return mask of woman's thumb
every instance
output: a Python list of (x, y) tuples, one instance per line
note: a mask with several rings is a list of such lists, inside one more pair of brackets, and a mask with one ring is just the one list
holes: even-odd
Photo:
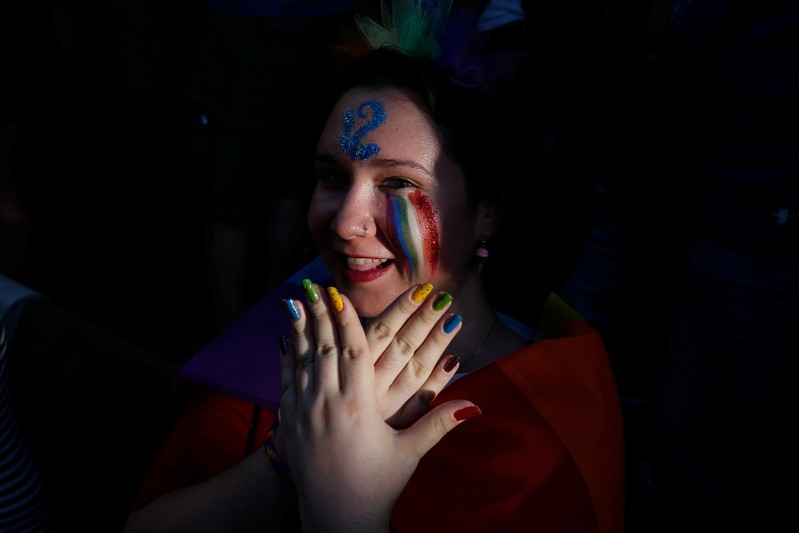
[(403, 431), (403, 438), (409, 439), (421, 458), (450, 431), (460, 424), (472, 418), (481, 414), (480, 408), (466, 400), (451, 400), (437, 406), (426, 414), (410, 427)]

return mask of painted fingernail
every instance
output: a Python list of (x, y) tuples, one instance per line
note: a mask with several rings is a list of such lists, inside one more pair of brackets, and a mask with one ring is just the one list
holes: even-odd
[(479, 407), (475, 405), (466, 407), (459, 410), (454, 413), (453, 416), (457, 421), (462, 421), (480, 415), (482, 413)]
[(335, 287), (328, 287), (327, 291), (335, 310), (338, 312), (342, 311), (344, 307), (343, 299)]
[(279, 337), (278, 335), (278, 340), (280, 352), (282, 355), (286, 355), (288, 352), (288, 346), (286, 340), (284, 336), (280, 335)]
[(425, 283), (425, 284), (418, 286), (414, 291), (411, 296), (411, 300), (416, 303), (419, 303), (425, 300), (432, 290), (433, 289), (433, 285), (429, 283)]
[(462, 317), (456, 313), (451, 316), (444, 322), (443, 327), (445, 333), (451, 333), (462, 321)]
[(433, 304), (433, 309), (437, 311), (441, 310), (445, 306), (453, 300), (452, 296), (448, 293), (442, 292), (437, 298)]
[(299, 320), (300, 316), (299, 309), (295, 300), (293, 299), (285, 299), (281, 301), (283, 302), (284, 309), (290, 318), (295, 321)]
[(456, 355), (449, 355), (443, 367), (445, 372), (449, 372), (458, 365), (460, 361), (460, 357)]
[(319, 296), (314, 285), (310, 279), (303, 279), (301, 283), (304, 289), (308, 299), (311, 303), (315, 303), (319, 300)]

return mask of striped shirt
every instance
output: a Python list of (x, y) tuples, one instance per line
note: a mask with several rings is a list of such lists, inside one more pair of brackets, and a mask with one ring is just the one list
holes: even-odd
[(52, 532), (51, 522), (44, 496), (40, 473), (29, 451), (24, 444), (15, 413), (7, 359), (7, 340), (2, 322), (0, 322), (0, 532)]

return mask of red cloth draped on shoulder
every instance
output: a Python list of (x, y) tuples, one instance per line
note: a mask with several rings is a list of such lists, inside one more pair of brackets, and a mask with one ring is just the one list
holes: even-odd
[(540, 327), (548, 337), (456, 381), (440, 394), (435, 403), (464, 397), (481, 407), (483, 414), (454, 429), (424, 457), (394, 508), (392, 519), (396, 531), (485, 531), (588, 532), (617, 533), (623, 531), (624, 469), (624, 438), (621, 412), (614, 379), (599, 335), (556, 296), (550, 295), (545, 314), (549, 323)]

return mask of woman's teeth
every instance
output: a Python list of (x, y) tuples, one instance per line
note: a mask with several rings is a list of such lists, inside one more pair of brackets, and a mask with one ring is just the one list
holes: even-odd
[(351, 267), (363, 267), (372, 268), (379, 267), (386, 263), (388, 259), (361, 258), (360, 258), (347, 258), (347, 265)]

